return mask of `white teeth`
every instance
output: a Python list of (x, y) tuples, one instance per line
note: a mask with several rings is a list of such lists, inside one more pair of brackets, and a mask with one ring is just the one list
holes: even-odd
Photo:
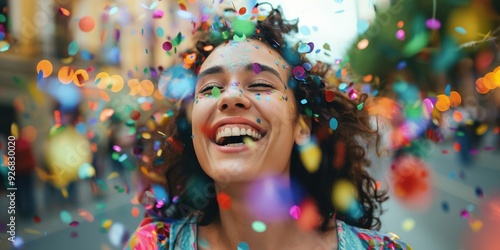
[(225, 146), (232, 147), (242, 146), (245, 144), (243, 143), (230, 143), (232, 144), (223, 145)]
[[(247, 129), (243, 128), (236, 127), (228, 128), (230, 127), (226, 127), (222, 129), (219, 129), (216, 135), (215, 142), (219, 143), (220, 145), (221, 141), (221, 138), (225, 137), (238, 136), (242, 136), (247, 135), (251, 137), (255, 140), (258, 140), (262, 138), (262, 135), (256, 131), (253, 130), (248, 128)], [(236, 145), (240, 143), (238, 143), (233, 143), (230, 145)]]
[(240, 129), (236, 127), (233, 127), (231, 133), (232, 131), (232, 136), (240, 136)]

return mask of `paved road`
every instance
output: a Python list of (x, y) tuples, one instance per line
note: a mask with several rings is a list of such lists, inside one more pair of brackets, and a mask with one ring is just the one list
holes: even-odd
[[(384, 206), (389, 211), (382, 216), (384, 232), (395, 232), (415, 249), (436, 250), (452, 250), (465, 249), (463, 242), (465, 234), (473, 232), (469, 225), (472, 219), (481, 217), (478, 206), (500, 189), (500, 154), (496, 151), (481, 150), (473, 165), (466, 168), (462, 167), (456, 154), (453, 153), (452, 142), (435, 147), (427, 161), (433, 168), (434, 191), (434, 201), (431, 207), (425, 212), (413, 211), (403, 207), (396, 199), (392, 199)], [(117, 192), (113, 189), (109, 190), (107, 196), (99, 200), (91, 199), (90, 188), (82, 184), (78, 187), (82, 197), (88, 197), (79, 203), (84, 205), (63, 208), (55, 205), (41, 214), (41, 223), (35, 223), (32, 219), (18, 220), (17, 234), (23, 238), (24, 242), (22, 249), (37, 250), (91, 250), (95, 249), (108, 250), (122, 248), (113, 244), (120, 241), (110, 238), (108, 233), (102, 227), (104, 220), (111, 220), (114, 225), (123, 224), (124, 228), (132, 230), (138, 225), (140, 218), (131, 216), (131, 209), (138, 206), (130, 203), (131, 195)], [(78, 226), (72, 227), (60, 220), (60, 209), (67, 209), (75, 220), (81, 222)], [(381, 159), (374, 162), (381, 167), (374, 168), (376, 176), (383, 176), (386, 172), (388, 164), (388, 159)], [(78, 208), (90, 211), (95, 217), (93, 222), (86, 222), (78, 213)], [(0, 249), (15, 249), (2, 237), (0, 244)], [(468, 208), (471, 212), (471, 217), (464, 219), (460, 217), (461, 210)], [(475, 187), (482, 187), (485, 197), (481, 199), (475, 195)], [(401, 224), (406, 220), (408, 224), (414, 222), (414, 227), (406, 232)], [(484, 142), (483, 146), (493, 146), (493, 139), (490, 135)], [(446, 212), (442, 206), (445, 201), (449, 208)], [(451, 154), (443, 154), (441, 150), (450, 150)], [(0, 200), (3, 208), (6, 200)]]

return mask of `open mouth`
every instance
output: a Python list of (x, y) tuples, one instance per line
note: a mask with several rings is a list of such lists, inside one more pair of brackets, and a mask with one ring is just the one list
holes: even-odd
[(217, 128), (216, 134), (214, 142), (219, 146), (236, 147), (245, 145), (245, 143), (259, 141), (266, 134), (257, 131), (257, 130), (247, 125), (242, 126), (240, 125), (227, 125)]

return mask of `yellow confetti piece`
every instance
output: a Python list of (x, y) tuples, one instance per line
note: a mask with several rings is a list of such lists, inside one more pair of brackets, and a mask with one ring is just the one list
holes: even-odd
[(40, 231), (28, 228), (27, 228), (23, 230), (27, 233), (33, 234), (42, 235), (42, 231), (41, 233)]
[(66, 188), (62, 188), (64, 189), (61, 189), (61, 192), (64, 198), (68, 198), (69, 196), (68, 192)]
[(108, 175), (106, 179), (109, 180), (113, 179), (119, 176), (119, 173), (115, 171), (112, 172)]
[(304, 166), (308, 172), (312, 173), (316, 172), (319, 168), (321, 160), (321, 149), (314, 143), (309, 143), (309, 144), (302, 147), (304, 148), (300, 150), (300, 157)]
[(356, 200), (357, 194), (356, 187), (350, 182), (346, 180), (341, 180), (337, 182), (333, 185), (332, 192), (332, 201), (335, 207), (336, 207), (341, 211), (346, 211), (350, 208), (352, 203)]
[(410, 218), (403, 220), (402, 225), (402, 229), (405, 231), (410, 231), (414, 229), (415, 225), (416, 224), (414, 220)]
[(247, 136), (244, 136), (243, 139), (243, 143), (249, 147), (251, 149), (255, 149), (256, 146), (254, 140), (251, 138)]
[(151, 138), (151, 134), (146, 132), (145, 132), (141, 134), (142, 138), (146, 139), (150, 139)]
[(157, 156), (160, 157), (162, 153), (162, 149), (159, 149), (157, 152)]
[(19, 135), (19, 129), (17, 124), (16, 123), (12, 123), (11, 126), (11, 134), (16, 138), (20, 138), (18, 137)]
[(474, 220), (473, 222), (469, 223), (470, 228), (475, 232), (479, 231), (482, 227), (483, 225), (482, 221), (478, 220)]
[(476, 133), (477, 135), (481, 135), (485, 134), (488, 129), (488, 125), (486, 124), (481, 124), (480, 126), (476, 128)]
[(113, 222), (111, 221), (113, 220), (107, 219), (103, 221), (101, 226), (107, 230), (109, 230), (109, 229), (111, 226)]

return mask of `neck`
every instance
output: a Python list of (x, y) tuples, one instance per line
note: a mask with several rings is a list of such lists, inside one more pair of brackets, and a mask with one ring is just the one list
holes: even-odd
[(248, 244), (250, 249), (287, 249), (300, 248), (305, 241), (311, 244), (319, 244), (311, 241), (316, 233), (311, 231), (307, 233), (298, 227), (296, 221), (290, 214), (290, 209), (293, 205), (292, 196), (289, 177), (279, 177), (265, 178), (251, 182), (247, 182), (231, 183), (224, 186), (215, 184), (219, 200), (220, 207), (219, 218), (210, 225), (206, 232), (209, 232), (210, 244), (214, 244), (219, 249), (237, 249), (239, 245), (243, 249), (246, 249), (240, 244)]

